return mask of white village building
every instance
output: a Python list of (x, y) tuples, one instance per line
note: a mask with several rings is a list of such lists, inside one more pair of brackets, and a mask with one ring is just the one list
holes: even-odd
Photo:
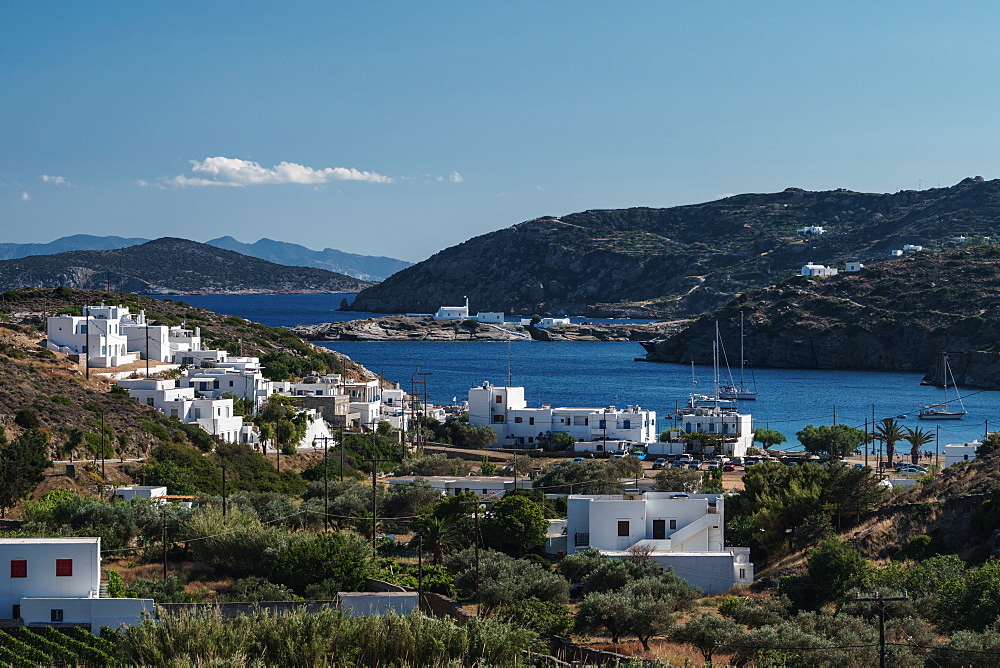
[(433, 317), (435, 321), (448, 320), (464, 320), (469, 319), (469, 302), (468, 297), (465, 297), (465, 306), (441, 306)]
[(796, 230), (796, 233), (800, 235), (821, 235), (825, 233), (825, 229), (821, 226), (808, 226)]
[[(653, 455), (686, 454), (723, 455), (744, 457), (753, 443), (753, 427), (751, 414), (739, 413), (738, 409), (726, 408), (717, 401), (712, 404), (706, 404), (695, 399), (699, 395), (694, 395), (688, 406), (677, 410), (678, 427), (669, 430), (667, 442), (656, 441), (647, 445), (647, 453)], [(682, 434), (705, 434), (719, 436), (719, 452), (713, 452), (714, 447), (704, 443), (699, 444), (684, 438)]]
[(944, 446), (944, 466), (946, 467), (965, 462), (977, 460), (976, 450), (983, 444), (977, 440), (972, 442), (961, 444), (952, 444)]
[(68, 625), (84, 625), (97, 634), (102, 626), (112, 628), (141, 624), (144, 615), (154, 616), (154, 601), (150, 599), (108, 598), (102, 595), (100, 568), (100, 537), (67, 537), (63, 538), (0, 538), (0, 615), (1, 620), (20, 620), (25, 626)]
[(656, 441), (656, 413), (636, 406), (629, 406), (623, 409), (612, 406), (604, 408), (576, 408), (543, 406), (539, 408), (527, 408), (523, 387), (494, 387), (487, 382), (480, 387), (469, 389), (469, 423), (474, 426), (489, 426), (497, 432), (500, 446), (532, 446), (539, 435), (545, 432), (562, 432), (570, 434), (577, 441), (626, 441), (636, 445)]
[(121, 319), (129, 313), (125, 306), (82, 306), (82, 316), (73, 316), (69, 315), (49, 317), (47, 323), (47, 336), (46, 347), (50, 350), (69, 355), (86, 355), (91, 367), (116, 367), (137, 361), (139, 354), (129, 352), (128, 339), (121, 327)]
[(195, 387), (177, 387), (177, 381), (170, 379), (141, 378), (119, 380), (118, 384), (126, 388), (132, 398), (184, 423), (197, 424), (208, 433), (226, 442), (237, 442), (256, 443), (258, 438), (250, 426), (244, 426), (242, 417), (234, 414), (232, 399), (195, 398)]
[(821, 265), (814, 264), (811, 261), (802, 267), (800, 276), (824, 277), (833, 276), (838, 274), (838, 269)]
[(509, 476), (481, 476), (470, 475), (466, 476), (408, 476), (392, 477), (388, 479), (390, 487), (419, 481), (426, 482), (433, 490), (438, 491), (444, 496), (453, 496), (465, 492), (471, 492), (483, 497), (490, 495), (501, 497), (508, 492), (517, 489), (532, 489), (533, 481), (524, 475), (516, 478)]
[(723, 494), (677, 494), (669, 492), (628, 492), (622, 495), (569, 495), (567, 506), (567, 555), (591, 547), (614, 558), (629, 558), (629, 548), (649, 550), (648, 558), (664, 568), (672, 567), (677, 575), (711, 595), (723, 592), (736, 585), (750, 585), (754, 578), (754, 566), (749, 560), (749, 547), (726, 547), (724, 534), (725, 516)]
[(904, 244), (902, 249), (904, 253), (912, 253), (919, 252), (923, 250), (923, 246), (919, 245), (908, 244)]
[(855, 261), (849, 261), (845, 263), (845, 272), (852, 273), (861, 271), (865, 267), (862, 263)]

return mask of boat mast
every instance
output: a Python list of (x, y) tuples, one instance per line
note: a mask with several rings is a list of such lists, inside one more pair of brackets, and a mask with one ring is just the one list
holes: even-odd
[(745, 391), (745, 378), (744, 345), (744, 312), (741, 310), (740, 344), (741, 352), (740, 350), (741, 365), (740, 369), (741, 373), (740, 391)]

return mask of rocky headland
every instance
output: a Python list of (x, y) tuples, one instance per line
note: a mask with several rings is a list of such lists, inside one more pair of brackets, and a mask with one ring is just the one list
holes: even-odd
[(646, 357), (650, 361), (711, 363), (711, 344), (715, 334), (715, 322), (719, 322), (725, 347), (731, 356), (739, 347), (740, 312), (746, 316), (746, 353), (751, 364), (756, 367), (909, 371), (927, 373), (926, 383), (941, 384), (942, 354), (947, 353), (959, 385), (1000, 390), (1000, 249), (986, 246), (934, 253), (924, 252), (854, 272), (824, 279), (796, 277), (764, 289), (744, 294), (716, 312), (702, 317), (674, 335), (655, 341)]
[(322, 341), (556, 341), (647, 341), (677, 331), (681, 325), (680, 321), (633, 325), (605, 325), (583, 324), (543, 328), (506, 323), (502, 325), (481, 323), (467, 320), (436, 321), (429, 317), (394, 315), (371, 319), (291, 327), (292, 331), (306, 339)]

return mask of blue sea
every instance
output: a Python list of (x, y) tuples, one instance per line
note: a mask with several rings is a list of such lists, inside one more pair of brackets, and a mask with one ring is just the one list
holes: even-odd
[[(712, 385), (712, 368), (681, 365), (636, 362), (645, 353), (639, 344), (623, 342), (511, 342), (328, 342), (323, 345), (345, 354), (409, 391), (416, 371), (429, 372), (427, 390), (434, 403), (463, 402), (469, 389), (486, 381), (499, 386), (508, 382), (524, 387), (529, 406), (540, 405), (594, 407), (637, 405), (657, 411), (661, 427), (671, 426), (665, 417), (684, 404), (693, 387), (700, 392), (708, 392)], [(942, 389), (920, 385), (921, 375), (912, 373), (761, 369), (752, 373), (759, 394), (757, 401), (741, 402), (741, 410), (752, 413), (755, 425), (775, 429), (785, 434), (792, 446), (798, 446), (794, 434), (808, 424), (830, 424), (835, 420), (861, 428), (871, 418), (874, 406), (875, 419), (901, 416), (902, 425), (939, 431), (940, 445), (966, 442), (982, 436), (988, 424), (1000, 428), (1000, 392), (963, 390), (964, 406), (970, 413), (960, 421), (929, 422), (916, 419), (916, 406), (942, 401)], [(345, 295), (189, 295), (170, 298), (272, 325), (307, 324), (372, 317), (376, 314), (335, 311)]]

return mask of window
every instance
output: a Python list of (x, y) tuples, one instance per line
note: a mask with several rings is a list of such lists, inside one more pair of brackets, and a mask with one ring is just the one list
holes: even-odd
[(12, 616), (13, 619), (16, 619), (20, 618), (20, 605), (13, 605)]
[(522, 423), (523, 420), (522, 417), (515, 417), (514, 422), (517, 423)]
[(502, 399), (502, 395), (497, 395), (495, 399), (495, 402), (499, 404), (503, 402)]
[(50, 618), (51, 622), (59, 623), (64, 621), (63, 609), (51, 609), (51, 613)]
[(56, 576), (73, 576), (73, 559), (56, 559)]
[(742, 568), (740, 569), (739, 570), (739, 578), (741, 579), (745, 579), (746, 575), (745, 574), (745, 570), (746, 569)]
[(233, 387), (234, 386), (234, 382), (233, 380), (229, 380), (229, 387)]
[(154, 398), (150, 397), (149, 396), (146, 400), (146, 404), (149, 406), (153, 406), (154, 404)]
[(672, 530), (676, 530), (677, 528), (677, 520), (675, 519), (670, 519), (669, 522), (669, 529)]
[(617, 522), (618, 526), (618, 537), (626, 537), (630, 535), (629, 530), (629, 520), (620, 520)]
[(15, 559), (10, 561), (10, 578), (27, 578), (27, 561), (24, 559)]
[(500, 414), (493, 416), (493, 422), (496, 423), (504, 423), (504, 415)]
[(529, 425), (534, 425), (535, 423), (535, 418), (533, 417), (529, 417)]
[(623, 423), (623, 429), (627, 430), (632, 428), (631, 427), (631, 421), (630, 419), (626, 419)]

